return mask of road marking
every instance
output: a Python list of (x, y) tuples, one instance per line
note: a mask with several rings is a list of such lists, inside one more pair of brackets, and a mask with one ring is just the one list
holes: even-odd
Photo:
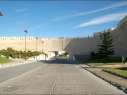
[(55, 79), (52, 83), (52, 85), (51, 90), (49, 95), (54, 95), (54, 91), (56, 86), (56, 81)]

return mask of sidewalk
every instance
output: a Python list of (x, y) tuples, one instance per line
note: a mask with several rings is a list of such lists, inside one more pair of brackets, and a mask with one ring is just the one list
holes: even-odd
[(102, 79), (115, 86), (119, 89), (123, 90), (126, 94), (127, 92), (127, 79), (124, 79), (120, 77), (110, 74), (106, 72), (102, 71), (102, 68), (95, 68), (82, 66), (81, 67), (90, 72), (96, 76), (101, 78)]
[(22, 59), (17, 59), (15, 60), (14, 60), (11, 62), (4, 64), (0, 64), (0, 69), (3, 68), (11, 67), (19, 65), (31, 63), (36, 62), (35, 60), (26, 60), (26, 61)]

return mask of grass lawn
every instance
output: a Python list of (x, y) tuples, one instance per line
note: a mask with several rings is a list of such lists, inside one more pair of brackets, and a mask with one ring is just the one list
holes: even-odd
[(127, 78), (127, 70), (121, 70), (117, 68), (107, 68), (102, 70), (116, 75), (126, 78)]
[(11, 60), (5, 57), (0, 57), (0, 64), (4, 64), (10, 62)]

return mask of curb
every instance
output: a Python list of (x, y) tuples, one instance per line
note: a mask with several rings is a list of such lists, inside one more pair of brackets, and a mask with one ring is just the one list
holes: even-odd
[(91, 71), (81, 66), (81, 67), (91, 73), (97, 77), (98, 77), (105, 81), (114, 86), (120, 90), (121, 90), (125, 93), (127, 94), (127, 87), (123, 87), (123, 86), (117, 83), (106, 79), (102, 77)]

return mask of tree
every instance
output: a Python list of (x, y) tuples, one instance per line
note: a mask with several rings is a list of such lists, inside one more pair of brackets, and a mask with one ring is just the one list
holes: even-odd
[(98, 46), (97, 56), (100, 58), (106, 58), (114, 54), (113, 45), (113, 41), (110, 30), (106, 31), (104, 31), (104, 32), (100, 34), (100, 40), (101, 42)]

